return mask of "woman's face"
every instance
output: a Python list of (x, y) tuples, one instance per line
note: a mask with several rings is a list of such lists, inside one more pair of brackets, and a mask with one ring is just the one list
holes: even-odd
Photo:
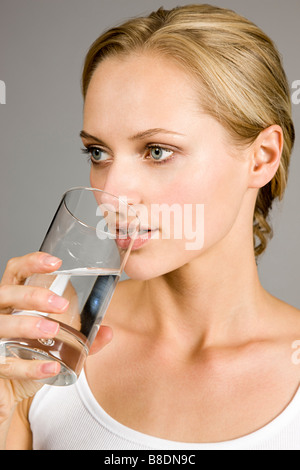
[(202, 256), (204, 252), (226, 239), (231, 232), (239, 215), (247, 189), (248, 163), (246, 158), (235, 158), (233, 148), (224, 129), (216, 120), (201, 112), (198, 94), (189, 75), (170, 60), (152, 55), (133, 55), (126, 58), (108, 58), (101, 63), (93, 74), (86, 96), (82, 137), (84, 145), (89, 149), (92, 161), (90, 178), (92, 186), (124, 198), (139, 211), (143, 229), (152, 231), (141, 233), (127, 264), (126, 271), (129, 276), (136, 279), (149, 279), (172, 271)]

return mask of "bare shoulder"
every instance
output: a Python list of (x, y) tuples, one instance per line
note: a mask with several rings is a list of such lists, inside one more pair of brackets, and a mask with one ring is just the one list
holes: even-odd
[[(283, 336), (289, 344), (292, 351), (294, 351), (292, 354), (292, 363), (295, 365), (300, 365), (300, 309), (286, 303), (282, 302), (282, 309), (281, 313), (282, 317), (282, 330)], [(300, 367), (299, 369), (299, 379), (300, 377)]]
[(300, 340), (300, 309), (297, 308), (279, 299), (275, 299), (275, 306), (274, 315), (275, 325), (279, 330), (280, 334), (284, 336), (294, 338), (298, 337)]
[(273, 297), (270, 304), (271, 306), (268, 325), (269, 325), (269, 336), (276, 352), (278, 370), (280, 370), (297, 382), (300, 383), (300, 309), (297, 308), (279, 299)]

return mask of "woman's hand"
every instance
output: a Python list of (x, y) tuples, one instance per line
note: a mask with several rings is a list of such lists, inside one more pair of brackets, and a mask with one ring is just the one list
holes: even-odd
[[(24, 285), (26, 278), (36, 273), (50, 273), (57, 270), (61, 265), (62, 261), (43, 252), (37, 252), (20, 257), (11, 259), (8, 263), (0, 284), (0, 338), (14, 338), (49, 339), (55, 337), (59, 330), (59, 323), (48, 319), (31, 316), (18, 316), (10, 315), (14, 309), (27, 310), (34, 310), (62, 315), (67, 309), (69, 304), (68, 300), (58, 296), (46, 288), (29, 286)], [(16, 405), (21, 401), (34, 395), (42, 385), (36, 381), (57, 375), (60, 370), (60, 363), (53, 361), (23, 360), (16, 358), (8, 358), (1, 356), (1, 344), (0, 347), (0, 425), (8, 421)], [(101, 327), (98, 335), (91, 349), (92, 354), (97, 352), (111, 340), (112, 333), (109, 327)]]

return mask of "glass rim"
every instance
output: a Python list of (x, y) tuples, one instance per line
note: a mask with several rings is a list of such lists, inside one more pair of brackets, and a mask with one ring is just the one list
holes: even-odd
[(66, 208), (66, 209), (72, 217), (85, 227), (90, 228), (91, 228), (96, 231), (96, 227), (89, 225), (81, 220), (72, 213), (69, 209), (66, 203), (65, 199), (68, 194), (74, 191), (81, 191), (98, 192), (104, 194), (106, 194), (110, 196), (116, 200), (124, 206), (126, 206), (129, 210), (133, 212), (133, 214), (137, 220), (138, 222), (138, 226), (141, 226), (141, 222), (139, 217), (135, 209), (121, 198), (107, 191), (102, 190), (98, 188), (91, 187), (85, 186), (74, 186), (76, 187), (72, 187), (65, 191), (61, 197), (61, 204), (63, 201)]

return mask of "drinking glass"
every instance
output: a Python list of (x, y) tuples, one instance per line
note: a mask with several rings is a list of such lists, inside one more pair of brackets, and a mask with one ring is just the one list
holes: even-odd
[(39, 251), (61, 258), (62, 262), (60, 269), (49, 274), (35, 274), (26, 279), (26, 285), (44, 287), (69, 300), (68, 310), (61, 314), (50, 314), (46, 312), (28, 311), (13, 311), (12, 315), (31, 315), (47, 317), (54, 320), (60, 324), (59, 333), (52, 339), (3, 338), (0, 342), (0, 350), (4, 357), (32, 360), (54, 360), (59, 362), (61, 366), (60, 372), (57, 376), (41, 381), (50, 385), (63, 386), (73, 384), (77, 379), (82, 369), (91, 345), (94, 340), (127, 260), (132, 246), (139, 230), (139, 219), (133, 208), (120, 198), (98, 189), (93, 188), (77, 187), (69, 190), (64, 194)]

